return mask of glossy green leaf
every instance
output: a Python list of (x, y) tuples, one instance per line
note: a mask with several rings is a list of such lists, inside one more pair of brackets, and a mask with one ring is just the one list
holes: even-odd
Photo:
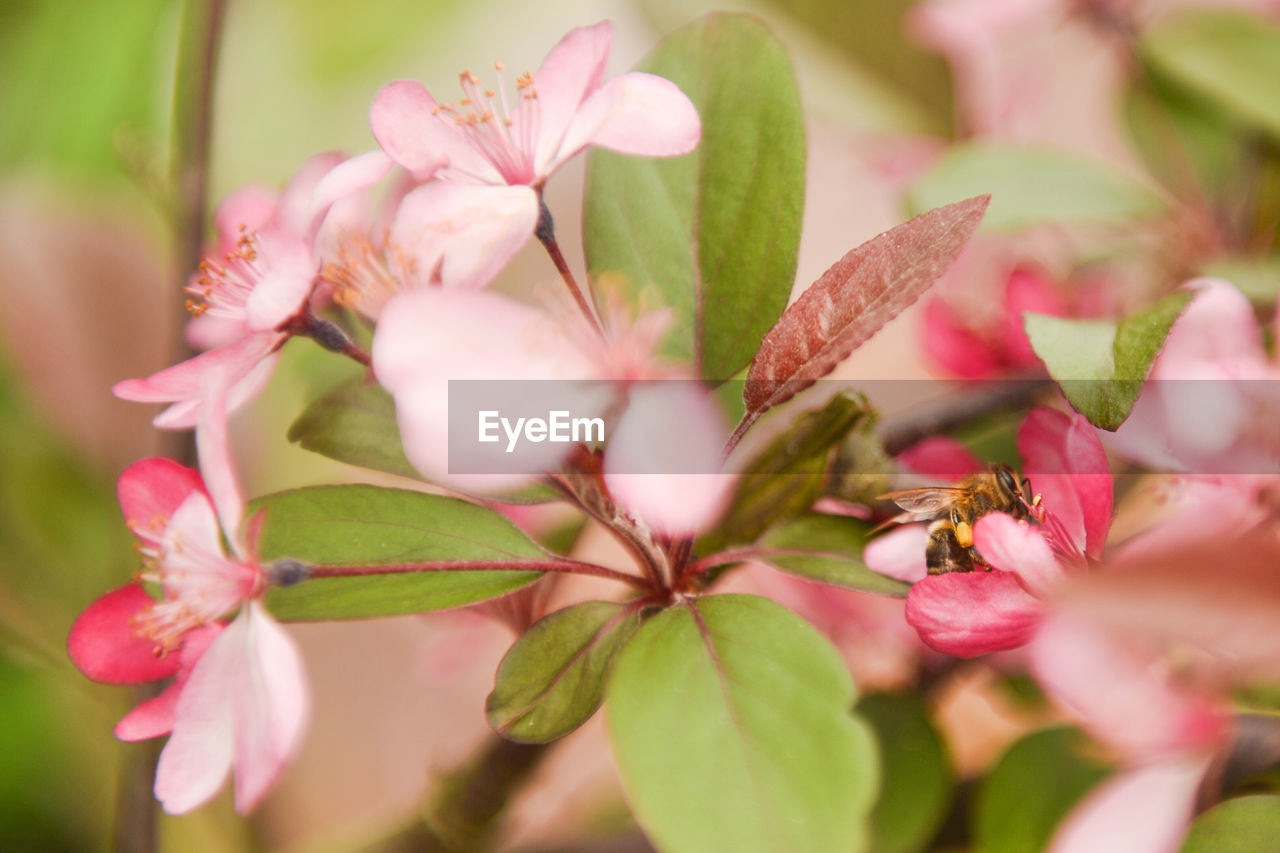
[(638, 158), (596, 149), (589, 155), (583, 230), (589, 272), (595, 281), (617, 280), (634, 298), (651, 291), (674, 310), (675, 322), (665, 345), (669, 356), (697, 359), (703, 377), (719, 382), (732, 376), (749, 361), (761, 339), (785, 307), (794, 282), (803, 209), (806, 147), (799, 97), (790, 62), (781, 44), (757, 18), (715, 13), (670, 35), (638, 68), (674, 81), (694, 102), (702, 121), (702, 140), (696, 152), (679, 158)]
[(618, 656), (608, 689), (606, 711), (613, 750), (634, 815), (657, 848), (668, 853), (701, 853), (722, 850), (738, 853), (859, 853), (868, 843), (868, 817), (875, 795), (878, 774), (875, 747), (869, 728), (850, 711), (856, 691), (840, 654), (808, 624), (777, 604), (755, 596), (721, 595), (687, 600), (647, 621)]
[(495, 677), (495, 685), (486, 702), (486, 715), (491, 726), (506, 738), (522, 742), (541, 743), (557, 739), (578, 727), (593, 714), (603, 699), (605, 681), (616, 654), (640, 626), (639, 613), (618, 602), (588, 601), (559, 610), (541, 619), (516, 641), (502, 660)]
[(394, 399), (379, 385), (360, 376), (342, 382), (307, 407), (290, 426), (287, 437), (305, 449), (344, 463), (414, 478), (420, 477), (404, 455), (396, 420)]
[(1028, 312), (1024, 316), (1024, 325), (1032, 347), (1073, 407), (1101, 429), (1116, 430), (1127, 418), (1141, 390), (1142, 384), (1172, 325), (1190, 298), (1188, 294), (1175, 294), (1161, 300), (1150, 307), (1119, 322), (1070, 319)]
[[(265, 511), (259, 551), (264, 562), (289, 557), (313, 565), (344, 566), (387, 566), (440, 561), (497, 561), (545, 558), (545, 553), (499, 513), (466, 501), (405, 490), (358, 485), (312, 487), (277, 493), (254, 502), (250, 511)], [(540, 572), (500, 570), (439, 570), (310, 579), (292, 587), (272, 588), (267, 595), (268, 608), (279, 619), (304, 621), (365, 618), (453, 608), (502, 595), (538, 580)]]
[(866, 567), (861, 557), (870, 525), (856, 518), (815, 513), (797, 517), (775, 527), (765, 535), (760, 544), (768, 548), (786, 549), (797, 553), (762, 557), (757, 559), (784, 571), (824, 583), (897, 597), (905, 597), (910, 588), (910, 584), (877, 573)]
[(880, 795), (872, 812), (873, 850), (877, 853), (911, 853), (925, 849), (938, 830), (945, 817), (954, 793), (954, 779), (942, 741), (919, 698), (913, 695), (871, 694), (863, 698), (856, 709), (876, 731), (883, 771)]
[(802, 414), (784, 431), (747, 462), (730, 506), (716, 530), (706, 536), (699, 546), (700, 553), (708, 553), (734, 543), (755, 541), (764, 531), (778, 521), (805, 512), (822, 493), (830, 460), (835, 449), (850, 431), (871, 421), (874, 417), (864, 396), (850, 391), (843, 391), (833, 396), (823, 407)]
[(1236, 117), (1280, 140), (1280, 88), (1275, 84), (1280, 78), (1280, 25), (1261, 17), (1219, 10), (1206, 10), (1177, 16), (1145, 31), (1140, 42), (1141, 55), (1160, 71), (1220, 105)]
[(991, 202), (981, 227), (987, 230), (1014, 230), (1045, 223), (1064, 222), (1119, 221), (1157, 216), (1164, 212), (1166, 206), (1152, 188), (1107, 165), (1054, 149), (990, 144), (955, 145), (910, 187), (907, 197), (908, 211), (913, 214), (980, 194), (991, 194)]
[(1082, 797), (1108, 774), (1108, 768), (1086, 755), (1088, 742), (1076, 729), (1057, 727), (1036, 732), (1021, 739), (1009, 748), (983, 782), (976, 798), (974, 821), (975, 853), (1042, 853), (1060, 822)]
[(1181, 849), (1181, 853), (1280, 853), (1280, 795), (1271, 794), (1240, 797), (1223, 802), (1196, 818)]

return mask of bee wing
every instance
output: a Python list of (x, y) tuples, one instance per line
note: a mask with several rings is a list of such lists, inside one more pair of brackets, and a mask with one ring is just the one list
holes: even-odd
[(960, 497), (966, 494), (969, 490), (961, 487), (929, 487), (894, 491), (879, 495), (878, 499), (892, 501), (908, 513), (915, 520), (922, 520), (935, 517), (945, 512)]

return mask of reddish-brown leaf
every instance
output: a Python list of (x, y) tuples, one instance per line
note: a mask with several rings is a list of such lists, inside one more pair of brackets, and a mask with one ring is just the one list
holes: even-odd
[(854, 248), (825, 272), (781, 317), (765, 337), (749, 368), (744, 394), (748, 419), (752, 419), (813, 384), (919, 297), (947, 269), (978, 226), (991, 198), (984, 195), (929, 211)]

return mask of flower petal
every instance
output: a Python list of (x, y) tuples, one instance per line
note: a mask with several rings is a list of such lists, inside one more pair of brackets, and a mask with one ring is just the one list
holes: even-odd
[(213, 217), (219, 239), (218, 254), (232, 250), (241, 233), (241, 226), (251, 230), (260, 231), (266, 228), (274, 216), (280, 195), (275, 189), (260, 185), (250, 184), (239, 188), (228, 195), (219, 203)]
[(677, 156), (688, 153), (698, 146), (701, 135), (700, 118), (692, 102), (675, 84), (664, 78), (634, 71), (613, 79), (592, 94), (576, 113), (557, 151), (539, 174), (547, 174), (587, 146), (593, 144), (628, 154), (655, 157)]
[[(508, 380), (503, 389), (517, 395), (523, 389), (535, 395), (548, 386), (546, 382), (519, 382), (523, 380), (574, 380), (595, 378), (597, 367), (564, 336), (562, 327), (548, 316), (513, 300), (491, 292), (421, 288), (397, 294), (383, 310), (372, 345), (372, 360), (378, 380), (395, 397), (397, 418), (405, 451), (412, 464), (427, 477), (469, 487), (495, 489), (528, 481), (528, 475), (450, 475), (449, 452), (449, 380)], [(552, 454), (544, 459), (551, 467), (570, 446), (544, 443), (526, 447)]]
[(111, 387), (114, 395), (122, 399), (139, 402), (168, 402), (173, 404), (154, 418), (153, 424), (160, 428), (185, 429), (196, 425), (199, 400), (215, 377), (228, 377), (234, 383), (228, 397), (228, 409), (234, 410), (255, 397), (262, 389), (269, 378), (277, 356), (272, 353), (280, 341), (280, 335), (268, 332), (248, 336), (237, 342), (199, 355), (144, 378), (124, 380)]
[(312, 290), (316, 271), (308, 244), (300, 239), (287, 238), (270, 241), (259, 257), (266, 266), (262, 276), (255, 285), (245, 304), (245, 323), (252, 332), (271, 332), (300, 311)]
[(195, 664), (177, 702), (172, 735), (161, 753), (156, 771), (155, 794), (168, 814), (182, 814), (200, 806), (214, 795), (225, 779), (232, 765), (234, 745), (234, 692), (240, 687), (248, 656), (247, 641), (247, 621), (242, 614), (222, 632)]
[(975, 571), (931, 575), (913, 585), (907, 597), (906, 619), (918, 632), (925, 643), (936, 650), (962, 657), (970, 657), (1020, 646), (1030, 640), (1041, 617), (1042, 608), (1039, 602), (1022, 588), (1014, 574), (998, 571)]
[(955, 311), (942, 298), (934, 297), (926, 302), (923, 311), (923, 340), (926, 353), (946, 370), (962, 378), (969, 379), (985, 377), (998, 372), (1001, 367), (999, 354), (992, 345), (979, 335), (963, 325)]
[(923, 580), (927, 576), (926, 551), (929, 536), (927, 524), (906, 524), (876, 538), (866, 545), (863, 552), (863, 561), (867, 567), (881, 574), (912, 583)]
[(1112, 479), (1105, 453), (1094, 429), (1082, 415), (1070, 415), (1044, 408), (1038, 408), (1029, 413), (1018, 433), (1018, 447), (1025, 461), (1025, 471), (1035, 491), (1042, 495), (1045, 507), (1057, 517), (1080, 550), (1092, 556), (1100, 555), (1111, 523), (1112, 501)]
[(373, 150), (347, 159), (327, 173), (317, 184), (311, 200), (309, 233), (314, 234), (319, 228), (321, 222), (332, 206), (371, 187), (387, 176), (396, 164), (383, 150)]
[(1068, 815), (1051, 842), (1050, 853), (1173, 853), (1179, 849), (1194, 813), (1196, 793), (1210, 761), (1205, 757), (1194, 757), (1177, 761), (1160, 763), (1120, 773), (1104, 782)]
[(139, 704), (123, 717), (113, 729), (113, 734), (122, 741), (135, 742), (161, 736), (167, 734), (172, 730), (177, 703), (181, 690), (180, 685), (176, 683), (168, 686), (158, 695)]
[(168, 519), (192, 492), (204, 491), (203, 481), (197, 471), (166, 458), (151, 457), (136, 461), (122, 472), (117, 482), (117, 495), (126, 523), (141, 536), (150, 531), (158, 532)]
[(562, 148), (562, 142), (580, 106), (602, 82), (605, 64), (611, 47), (612, 29), (610, 21), (602, 21), (594, 25), (576, 28), (568, 33), (549, 52), (533, 76), (533, 84), (537, 95), (536, 102), (523, 101), (516, 117), (518, 121), (526, 121), (530, 102), (537, 108), (537, 134), (534, 151), (534, 162), (537, 175), (544, 177), (550, 172), (548, 166)]
[(729, 431), (715, 399), (695, 381), (666, 381), (632, 387), (629, 404), (613, 431), (605, 455), (603, 479), (613, 499), (630, 514), (654, 530), (669, 537), (690, 535), (706, 528), (723, 511), (733, 487), (735, 478), (718, 470), (718, 462)]
[[(244, 514), (245, 502), (232, 457), (228, 432), (228, 388), (216, 377), (200, 402), (195, 435), (198, 459), (212, 505), (230, 542), (238, 557), (245, 558), (243, 537), (239, 534)], [(220, 544), (210, 548), (220, 553)]]
[(974, 545), (981, 556), (997, 569), (1017, 575), (1026, 589), (1035, 596), (1043, 597), (1061, 582), (1065, 574), (1044, 535), (1028, 523), (1018, 521), (1007, 514), (998, 512), (985, 515), (978, 519), (974, 528)]
[(311, 223), (312, 199), (316, 187), (327, 174), (345, 160), (343, 152), (331, 150), (315, 154), (308, 158), (293, 176), (280, 195), (273, 223), (275, 232), (281, 236), (305, 238)]
[(420, 180), (427, 180), (444, 167), (453, 167), (491, 183), (501, 183), (501, 178), (486, 159), (476, 154), (466, 138), (448, 122), (434, 115), (437, 103), (421, 83), (414, 80), (398, 80), (387, 84), (376, 94), (370, 109), (370, 123), (373, 134), (381, 147), (392, 159), (412, 172)]
[(297, 748), (309, 717), (310, 699), (305, 677), (296, 647), (284, 629), (270, 617), (259, 604), (250, 602), (241, 618), (247, 620), (246, 661), (233, 694), (235, 725), (234, 739), (235, 801), (237, 812), (243, 814), (253, 809), (269, 789)]
[(897, 455), (896, 460), (901, 466), (911, 472), (955, 479), (968, 474), (984, 472), (988, 467), (959, 441), (947, 437), (935, 436), (919, 441)]
[(1004, 302), (1004, 321), (1000, 339), (1005, 350), (1005, 360), (1012, 365), (1028, 367), (1038, 364), (1039, 360), (1032, 348), (1024, 326), (1023, 313), (1029, 311), (1056, 316), (1067, 316), (1067, 307), (1050, 281), (1040, 272), (1025, 268), (1019, 268), (1010, 273), (1006, 283)]
[(155, 603), (138, 583), (129, 583), (98, 598), (80, 613), (70, 629), (67, 644), (68, 653), (75, 666), (91, 680), (113, 684), (137, 684), (173, 676), (179, 668), (178, 655), (157, 656), (155, 643), (135, 634), (129, 622), (137, 613)]
[(399, 261), (404, 278), (419, 284), (431, 284), (437, 280), (446, 287), (477, 289), (485, 286), (497, 275), (532, 234), (538, 218), (537, 192), (525, 186), (482, 186), (448, 182), (435, 182), (414, 190), (406, 195), (395, 218), (389, 240), (393, 257)]
[(1098, 739), (1142, 759), (1162, 758), (1214, 747), (1226, 733), (1228, 717), (1217, 702), (1174, 685), (1163, 659), (1148, 647), (1115, 630), (1108, 630), (1093, 622), (1068, 615), (1056, 615), (1046, 620), (1030, 647), (1032, 672), (1051, 695), (1080, 715), (1085, 728)]

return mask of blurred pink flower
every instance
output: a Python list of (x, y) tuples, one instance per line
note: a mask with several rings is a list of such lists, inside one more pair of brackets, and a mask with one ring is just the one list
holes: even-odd
[[(658, 532), (679, 536), (708, 522), (721, 507), (733, 483), (729, 477), (714, 472), (728, 430), (709, 392), (670, 366), (657, 362), (654, 351), (668, 322), (666, 313), (647, 314), (634, 319), (606, 300), (604, 336), (572, 312), (558, 318), (495, 293), (426, 288), (400, 294), (386, 306), (375, 335), (372, 356), (377, 377), (395, 399), (402, 440), (410, 462), (427, 477), (459, 488), (489, 492), (523, 485), (546, 471), (554, 471), (574, 444), (526, 441), (505, 454), (500, 444), (493, 445), (500, 473), (472, 473), (450, 469), (450, 380), (499, 380), (504, 408), (511, 412), (545, 412), (562, 408), (575, 417), (608, 417), (609, 443), (605, 453), (604, 482), (617, 500)], [(468, 386), (454, 384), (455, 395), (468, 395)], [(493, 470), (481, 462), (471, 469)], [(650, 385), (643, 380), (674, 380)]]
[(1173, 325), (1130, 416), (1108, 440), (1108, 446), (1121, 455), (1159, 469), (1207, 474), (1280, 474), (1280, 366), (1267, 357), (1262, 334), (1249, 301), (1237, 288), (1220, 279), (1197, 279), (1186, 285), (1195, 292), (1189, 304)]
[(484, 287), (533, 233), (540, 214), (540, 189), (554, 170), (590, 144), (630, 154), (667, 157), (690, 152), (700, 140), (700, 120), (691, 102), (674, 84), (660, 77), (633, 71), (602, 83), (611, 41), (611, 26), (608, 21), (572, 30), (550, 51), (536, 73), (517, 77), (515, 104), (509, 102), (500, 76), (497, 91), (485, 89), (469, 71), (459, 75), (464, 97), (460, 104), (438, 103), (418, 81), (402, 80), (385, 85), (375, 98), (369, 115), (373, 133), (385, 152), (426, 184), (407, 195), (391, 232), (411, 253), (409, 261), (421, 278), (437, 279), (446, 286)]
[[(215, 794), (231, 768), (235, 770), (237, 811), (251, 810), (270, 787), (297, 746), (308, 714), (308, 694), (297, 652), (287, 634), (266, 614), (258, 600), (266, 584), (265, 574), (238, 529), (225, 530), (235, 554), (228, 556), (223, 549), (223, 529), (206, 488), (198, 473), (165, 459), (151, 458), (133, 464), (120, 476), (118, 491), (122, 510), (139, 543), (146, 566), (137, 579), (158, 585), (163, 598), (153, 601), (138, 583), (130, 583), (97, 599), (75, 620), (68, 638), (68, 652), (75, 665), (90, 678), (119, 685), (176, 677), (172, 685), (125, 716), (114, 729), (120, 739), (135, 740), (171, 734), (157, 765), (155, 792), (168, 813), (182, 813), (199, 806)], [(242, 504), (225, 508), (224, 517), (242, 515)], [(220, 621), (238, 609), (240, 614), (228, 624)], [(238, 494), (223, 492), (221, 499), (235, 501)]]
[(1025, 472), (1042, 500), (1033, 510), (1037, 526), (1002, 513), (984, 514), (974, 526), (974, 547), (992, 567), (990, 571), (926, 574), (923, 545), (927, 535), (920, 524), (903, 528), (870, 544), (863, 554), (869, 568), (914, 583), (907, 597), (906, 618), (929, 647), (965, 658), (1024, 645), (1033, 636), (1042, 614), (1041, 598), (1070, 574), (1084, 569), (1087, 556), (1099, 556), (1110, 525), (1112, 502), (1111, 477), (1106, 457), (1091, 425), (1082, 417), (1044, 409), (1032, 410), (1018, 432), (1018, 446), (1026, 463)]
[(964, 316), (942, 297), (933, 296), (924, 307), (924, 345), (929, 355), (950, 372), (962, 378), (982, 378), (1006, 370), (1026, 369), (1039, 364), (1023, 328), (1022, 313), (1028, 310), (1062, 317), (1068, 312), (1065, 303), (1044, 274), (1026, 267), (1013, 269), (1007, 277), (999, 313), (985, 322), (975, 324), (974, 319)]

